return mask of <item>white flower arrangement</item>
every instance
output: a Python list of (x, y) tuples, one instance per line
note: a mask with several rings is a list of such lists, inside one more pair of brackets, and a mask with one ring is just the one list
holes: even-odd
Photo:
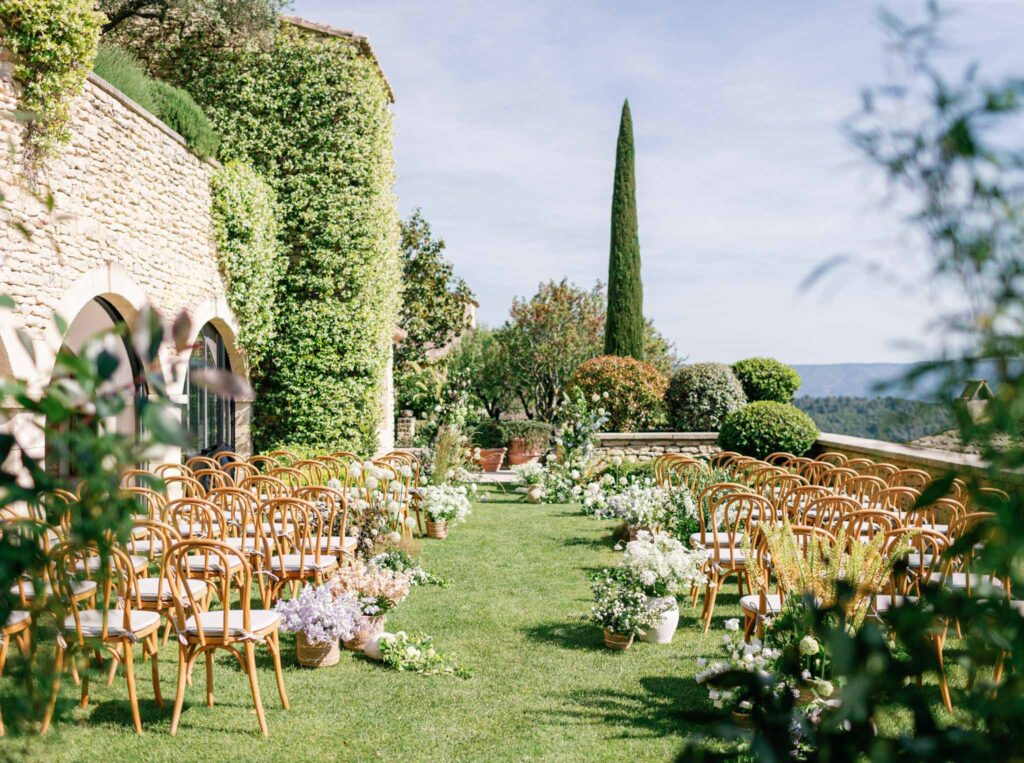
[(524, 464), (514, 466), (513, 470), (524, 485), (530, 486), (541, 485), (543, 481), (545, 473), (545, 469), (543, 465), (535, 460)]
[(607, 498), (607, 509), (602, 515), (608, 518), (617, 517), (636, 527), (651, 527), (664, 524), (668, 517), (671, 506), (668, 490), (648, 484), (627, 484), (622, 491)]
[(626, 544), (621, 564), (632, 573), (643, 586), (647, 594), (653, 596), (675, 595), (695, 584), (699, 585), (705, 582), (704, 568), (709, 559), (709, 552), (704, 549), (688, 549), (678, 540), (664, 533), (654, 534), (641, 530), (637, 539)]
[(446, 485), (444, 486), (427, 486), (421, 490), (421, 507), (431, 521), (436, 522), (460, 523), (465, 521), (471, 510), (466, 487)]
[[(703, 684), (720, 675), (730, 671), (743, 671), (760, 674), (766, 677), (772, 672), (774, 665), (780, 654), (778, 650), (764, 646), (759, 639), (753, 637), (749, 643), (745, 643), (739, 629), (739, 620), (730, 620), (726, 625), (729, 632), (722, 637), (723, 658), (709, 663), (703, 658), (698, 658), (696, 666), (700, 669), (695, 677), (696, 683)], [(737, 689), (719, 689), (709, 685), (708, 695), (714, 706), (719, 709), (736, 704), (742, 709), (749, 709), (750, 703), (742, 699)]]

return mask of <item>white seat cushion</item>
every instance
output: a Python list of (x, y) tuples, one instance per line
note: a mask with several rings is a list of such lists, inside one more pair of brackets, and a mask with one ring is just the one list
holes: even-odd
[(716, 551), (711, 547), (707, 547), (711, 554), (712, 560), (721, 564), (741, 566), (745, 566), (746, 556), (746, 551), (742, 548), (736, 548), (732, 551), (727, 547), (721, 547)]
[[(208, 555), (203, 553), (188, 557), (188, 565), (189, 570), (194, 573), (207, 572), (214, 574), (218, 574), (222, 572), (222, 565), (220, 557), (212, 553)], [(228, 572), (234, 572), (241, 569), (243, 563), (241, 559), (233, 555), (225, 554), (228, 559)]]
[(291, 554), (283, 556), (271, 556), (268, 562), (268, 567), (272, 572), (283, 570), (287, 572), (313, 571), (326, 569), (338, 565), (338, 559), (334, 556), (322, 556), (318, 562), (310, 555)]
[[(76, 562), (75, 568), (79, 571), (83, 571), (87, 567), (90, 572), (94, 572), (99, 570), (101, 562), (99, 556), (89, 556), (84, 564), (80, 561)], [(137, 573), (149, 566), (146, 557), (133, 555), (129, 557), (134, 571)]]
[[(97, 582), (90, 580), (74, 580), (71, 582), (72, 594), (75, 598), (88, 596), (94, 593), (97, 589)], [(20, 586), (16, 585), (10, 589), (13, 595), (23, 595), (27, 601), (35, 599), (35, 589), (32, 581), (26, 579)], [(51, 584), (48, 580), (43, 587), (43, 595), (47, 597), (51, 596), (53, 592)]]
[[(138, 635), (160, 624), (160, 613), (133, 609), (130, 616), (130, 630), (123, 629), (124, 615), (124, 610), (118, 609), (112, 609), (107, 612), (108, 636), (121, 637), (132, 635)], [(81, 610), (79, 614), (82, 634), (87, 637), (97, 637), (102, 636), (103, 610)], [(65, 619), (63, 626), (64, 631), (70, 633), (75, 632), (76, 628), (74, 615), (68, 615)]]
[(879, 594), (874, 599), (871, 605), (876, 612), (882, 613), (896, 607), (915, 603), (919, 598), (915, 596), (910, 596)]
[[(983, 593), (986, 589), (997, 588), (1002, 589), (1003, 585), (1002, 581), (998, 579), (990, 579), (987, 575), (983, 575), (976, 573), (971, 573), (970, 578), (970, 585), (972, 589)], [(967, 573), (959, 572), (955, 572), (942, 577), (942, 583), (947, 587), (955, 589), (966, 589), (967, 585)]]
[(136, 554), (142, 556), (150, 556), (159, 557), (162, 553), (163, 549), (163, 545), (161, 541), (157, 539), (138, 539), (131, 542), (129, 546), (130, 550)]
[(245, 538), (235, 537), (228, 538), (224, 541), (233, 548), (238, 549), (246, 553), (268, 553), (272, 545), (266, 541), (262, 552), (260, 549), (259, 541), (254, 537), (250, 536)]
[[(205, 636), (224, 637), (224, 611), (207, 611), (199, 614), (199, 620)], [(280, 615), (272, 610), (250, 610), (250, 617), (251, 632), (256, 633), (280, 624)], [(243, 628), (243, 612), (239, 610), (230, 610), (228, 617), (228, 629), (230, 636), (242, 636), (246, 633)], [(185, 623), (185, 629), (188, 634), (198, 635), (198, 627), (195, 616), (190, 616)]]
[[(140, 578), (135, 581), (140, 598), (144, 601), (156, 601), (159, 593), (159, 598), (164, 601), (172, 601), (172, 595), (171, 585), (166, 579), (161, 591), (160, 586), (160, 578)], [(200, 599), (206, 595), (207, 583), (201, 580), (194, 580), (190, 579), (185, 582), (195, 598)], [(180, 596), (187, 605), (187, 597), (183, 589)]]
[[(761, 613), (761, 598), (759, 594), (750, 594), (742, 597), (740, 601), (741, 608), (746, 611), (753, 613)], [(777, 594), (771, 594), (765, 597), (765, 613), (770, 614), (776, 614), (782, 611), (782, 605), (781, 596)]]
[(332, 553), (349, 552), (353, 552), (357, 544), (357, 539), (350, 536), (332, 536), (323, 539), (323, 544), (320, 550)]
[(6, 624), (3, 628), (8, 629), (13, 628), (29, 620), (30, 618), (30, 613), (25, 611), (17, 610), (12, 610), (9, 614)]

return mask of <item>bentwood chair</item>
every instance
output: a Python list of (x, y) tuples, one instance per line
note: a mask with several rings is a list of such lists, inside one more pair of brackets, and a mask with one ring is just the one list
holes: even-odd
[(186, 460), (185, 464), (192, 470), (193, 474), (198, 470), (205, 469), (220, 470), (220, 463), (215, 459), (210, 457), (197, 455)]
[(184, 476), (191, 476), (193, 471), (183, 464), (177, 463), (165, 463), (155, 467), (153, 471), (161, 478)]
[[(62, 546), (55, 550), (51, 573), (60, 597), (70, 604), (70, 611), (61, 624), (55, 652), (55, 670), (50, 699), (42, 722), (41, 733), (45, 734), (50, 727), (59, 691), (61, 674), (66, 660), (74, 661), (76, 653), (91, 649), (106, 649), (116, 662), (123, 665), (135, 731), (141, 735), (142, 729), (134, 672), (134, 645), (141, 642), (144, 654), (150, 657), (153, 685), (157, 705), (162, 707), (163, 703), (160, 689), (158, 649), (160, 614), (143, 610), (138, 594), (134, 567), (128, 555), (116, 547), (107, 552), (108, 563), (104, 565), (100, 552), (96, 547), (80, 548)], [(97, 574), (100, 591), (98, 608), (82, 608), (74, 596), (76, 578), (82, 569), (106, 570)], [(81, 679), (81, 707), (87, 707), (89, 698), (89, 676), (86, 672)]]
[(276, 458), (266, 455), (252, 455), (245, 462), (257, 469), (258, 473), (267, 472), (282, 465), (281, 462)]
[(223, 472), (231, 481), (230, 487), (237, 486), (243, 480), (248, 477), (259, 475), (259, 469), (253, 465), (243, 461), (234, 461), (223, 466)]
[(826, 452), (817, 456), (815, 460), (830, 464), (834, 466), (842, 466), (848, 462), (848, 457), (844, 454), (836, 452)]
[[(14, 639), (23, 655), (28, 658), (30, 650), (30, 629), (32, 620), (29, 612), (13, 610), (9, 614), (6, 622), (0, 631), (0, 675), (2, 675), (5, 666), (11, 640)], [(0, 717), (0, 737), (4, 736), (5, 730), (1, 714)]]
[(296, 469), (304, 475), (304, 483), (308, 485), (319, 485), (324, 486), (333, 476), (329, 467), (319, 460), (301, 460), (294, 463), (291, 468)]
[(346, 554), (351, 559), (356, 551), (357, 539), (346, 535), (348, 520), (348, 505), (345, 496), (340, 492), (329, 487), (311, 486), (299, 490), (296, 497), (308, 502), (316, 508), (324, 528), (324, 534), (319, 535), (322, 552), (343, 559)]
[[(187, 681), (196, 660), (202, 655), (206, 659), (206, 705), (213, 708), (213, 653), (219, 649), (227, 650), (237, 659), (248, 678), (260, 730), (263, 736), (269, 735), (259, 687), (254, 647), (258, 643), (265, 645), (272, 658), (281, 704), (286, 711), (289, 707), (281, 664), (279, 635), (281, 616), (271, 609), (252, 609), (249, 596), (252, 584), (252, 570), (244, 555), (221, 541), (209, 540), (186, 540), (170, 549), (167, 555), (166, 563), (169, 576), (187, 580), (191, 573), (192, 560), (198, 557), (210, 559), (211, 566), (239, 571), (237, 575), (221, 577), (216, 583), (218, 597), (224, 608), (216, 611), (203, 611), (200, 601), (189, 588), (184, 587), (184, 596), (179, 595), (180, 588), (172, 588), (175, 592), (176, 616), (179, 626), (177, 687), (170, 734), (177, 734), (183, 708)], [(238, 608), (231, 607), (237, 596)]]
[(932, 481), (932, 476), (923, 470), (913, 469), (902, 469), (896, 471), (887, 478), (888, 485), (891, 487), (906, 487), (921, 491)]
[(268, 606), (279, 597), (283, 588), (288, 584), (296, 591), (299, 584), (309, 580), (322, 585), (339, 567), (339, 557), (324, 551), (325, 547), (329, 547), (330, 532), (326, 521), (322, 519), (316, 508), (308, 501), (296, 498), (281, 498), (268, 501), (261, 507), (265, 524), (278, 529), (266, 538), (271, 551), (265, 567), (273, 578), (272, 584), (266, 588), (268, 597), (263, 606)]

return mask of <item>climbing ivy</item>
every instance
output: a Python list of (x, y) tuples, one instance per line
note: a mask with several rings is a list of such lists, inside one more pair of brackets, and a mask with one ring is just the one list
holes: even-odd
[(13, 59), (13, 75), (21, 89), (19, 108), (33, 116), (27, 127), (27, 154), (31, 163), (36, 163), (54, 152), (58, 146), (69, 139), (70, 101), (81, 91), (92, 65), (104, 16), (95, 11), (93, 0), (4, 0), (0, 5), (0, 45), (9, 51)]
[(194, 61), (180, 81), (207, 110), (222, 138), (221, 158), (246, 160), (273, 185), (279, 201), (280, 238), (287, 257), (287, 267), (278, 288), (276, 329), (254, 381), (257, 393), (253, 430), (257, 445), (280, 441), (369, 452), (376, 449), (383, 391), (401, 299), (397, 216), (393, 191), (392, 124), (387, 87), (376, 66), (352, 40), (303, 36), (284, 28), (271, 47), (229, 51)]
[(233, 161), (216, 171), (211, 178), (213, 232), (220, 266), (227, 285), (227, 300), (239, 323), (239, 342), (247, 357), (253, 375), (258, 376), (261, 359), (274, 335), (274, 309), (279, 281), (284, 269), (284, 262), (279, 245), (276, 195), (272, 187), (248, 164)]

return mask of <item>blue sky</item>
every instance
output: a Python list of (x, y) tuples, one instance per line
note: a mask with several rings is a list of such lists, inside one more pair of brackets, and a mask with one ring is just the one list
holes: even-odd
[[(756, 354), (771, 354), (790, 363), (917, 360), (941, 339), (929, 326), (948, 297), (923, 283), (927, 265), (884, 202), (884, 184), (850, 147), (839, 126), (857, 108), (860, 89), (889, 75), (876, 3), (853, 0), (616, 2), (349, 1), (297, 0), (293, 13), (368, 35), (395, 91), (397, 193), (403, 216), (417, 205), (448, 245), (448, 254), (479, 297), (481, 321), (495, 326), (505, 319), (513, 296), (533, 294), (539, 281), (565, 276), (585, 286), (606, 277), (614, 148), (622, 99), (629, 97), (635, 126), (639, 216), (646, 313), (687, 359), (729, 361)], [(1012, 65), (1024, 33), (1024, 2), (972, 0), (947, 5), (956, 14), (948, 29), (951, 61), (979, 60), (995, 74)], [(808, 292), (799, 284), (816, 265), (837, 254), (849, 254), (858, 264)], [(921, 10), (922, 3), (898, 0), (887, 7), (906, 14)], [(870, 262), (882, 262), (897, 278), (869, 274)]]

